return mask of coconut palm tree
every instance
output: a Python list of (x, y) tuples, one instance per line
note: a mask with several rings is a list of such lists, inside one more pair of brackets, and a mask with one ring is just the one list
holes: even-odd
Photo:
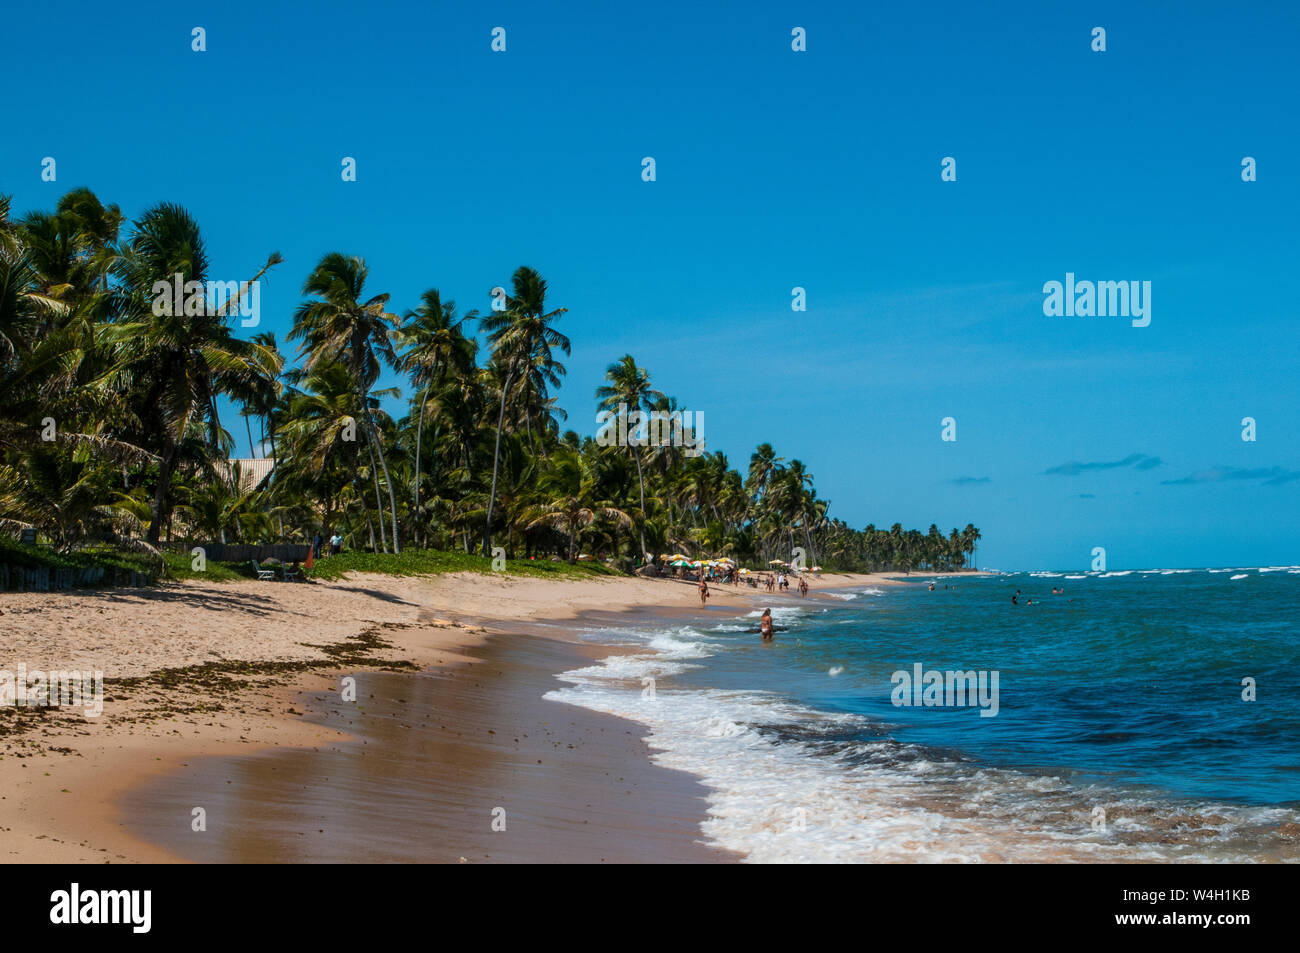
[[(185, 282), (206, 282), (209, 261), (198, 224), (185, 208), (165, 202), (148, 210), (133, 226), (133, 233), (112, 259), (120, 316), (102, 328), (103, 341), (112, 353), (112, 363), (103, 376), (102, 384), (131, 394), (142, 445), (153, 451), (159, 460), (148, 541), (156, 544), (173, 508), (171, 480), (181, 464), (210, 467), (228, 452), (229, 439), (222, 429), (217, 411), (217, 396), (249, 388), (263, 376), (279, 374), (279, 356), (261, 345), (233, 337), (223, 310), (200, 298), (183, 308), (168, 300), (155, 307), (157, 282), (171, 286), (175, 273)], [(199, 449), (187, 440), (192, 423), (206, 425), (207, 445)], [(278, 253), (272, 253), (253, 281), (282, 260)], [(202, 459), (186, 460), (180, 455), (187, 446)]]
[(304, 282), (301, 294), (312, 297), (295, 310), (291, 340), (299, 340), (305, 368), (309, 370), (322, 363), (339, 362), (350, 374), (364, 421), (369, 451), (376, 455), (387, 485), (394, 550), (400, 554), (396, 500), (382, 445), (372, 411), (371, 390), (383, 366), (396, 367), (399, 361), (393, 345), (393, 333), (401, 322), (396, 316), (387, 312), (388, 293), (375, 295), (363, 301), (369, 270), (363, 258), (332, 252), (325, 255)]
[(960, 532), (963, 551), (968, 555), (967, 563), (972, 569), (976, 568), (975, 553), (978, 543), (981, 537), (980, 531), (972, 524), (968, 523), (965, 528)]
[(454, 301), (442, 302), (438, 289), (429, 289), (423, 293), (420, 307), (408, 312), (399, 332), (400, 340), (406, 348), (399, 361), (400, 370), (411, 375), (412, 383), (422, 391), (417, 425), (414, 471), (414, 516), (419, 526), (423, 526), (420, 503), (421, 485), (420, 457), (423, 446), (423, 428), (430, 391), (442, 385), (450, 372), (460, 376), (468, 376), (473, 368), (477, 342), (463, 334), (464, 321), (478, 318), (478, 311), (472, 310), (463, 317), (457, 318)]
[[(641, 425), (637, 429), (637, 436), (653, 434), (647, 419), (657, 403), (666, 396), (651, 387), (648, 372), (637, 365), (632, 355), (626, 354), (620, 360), (609, 365), (605, 377), (606, 383), (597, 388), (596, 395), (600, 409), (617, 415), (624, 410), (630, 415), (634, 411), (640, 414)], [(644, 476), (641, 457), (642, 443), (629, 440), (629, 445), (623, 449), (635, 459), (640, 490), (640, 545), (642, 554), (646, 554), (645, 523), (646, 516)]]
[(539, 481), (539, 487), (549, 500), (536, 506), (530, 511), (529, 528), (549, 526), (568, 534), (567, 557), (570, 563), (575, 562), (577, 540), (583, 530), (598, 519), (607, 519), (622, 528), (631, 529), (632, 518), (623, 510), (604, 500), (598, 500), (595, 493), (597, 484), (595, 475), (580, 452), (562, 444), (550, 457), (547, 469)]
[(566, 369), (552, 356), (555, 349), (570, 354), (570, 339), (552, 326), (567, 308), (546, 310), (547, 282), (533, 269), (522, 265), (512, 276), (513, 294), (506, 297), (504, 310), (491, 312), (479, 320), (492, 349), (492, 361), (505, 372), (500, 391), (497, 430), (493, 458), (493, 473), (482, 543), (482, 555), (490, 557), (493, 508), (499, 471), (500, 444), (506, 409), (512, 386), (546, 399), (548, 386), (558, 386)]

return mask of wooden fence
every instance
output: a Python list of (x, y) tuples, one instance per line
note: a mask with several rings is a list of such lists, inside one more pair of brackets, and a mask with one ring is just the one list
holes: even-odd
[(256, 559), (260, 561), (271, 559), (284, 563), (305, 561), (310, 548), (310, 544), (270, 544), (260, 545), (238, 544), (224, 544), (223, 543), (197, 543), (190, 546), (190, 550), (197, 546), (203, 548), (206, 560), (221, 562), (244, 562)]
[[(87, 587), (142, 587), (155, 584), (159, 575), (154, 571), (101, 567), (83, 568), (36, 568), (0, 563), (0, 592), (52, 592)], [(203, 548), (207, 561), (246, 563), (252, 560), (275, 560), (283, 563), (304, 562), (310, 549), (309, 544), (278, 544), (258, 545), (202, 543), (185, 545), (187, 553), (197, 545)]]
[(139, 587), (151, 585), (156, 581), (156, 573), (117, 568), (94, 567), (90, 568), (31, 568), (0, 563), (0, 591), (37, 592), (50, 592), (82, 587), (108, 586), (121, 587)]

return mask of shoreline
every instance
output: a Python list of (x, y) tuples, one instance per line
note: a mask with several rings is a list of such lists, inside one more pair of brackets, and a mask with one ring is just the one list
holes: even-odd
[[(132, 791), (187, 770), (191, 761), (278, 750), (318, 749), (353, 739), (338, 728), (315, 723), (298, 706), (349, 671), (453, 670), (476, 665), (488, 640), (511, 634), (575, 643), (564, 630), (572, 623), (609, 614), (612, 625), (638, 611), (696, 617), (753, 608), (755, 604), (798, 604), (802, 597), (714, 584), (710, 608), (700, 611), (692, 582), (619, 576), (578, 581), (456, 574), (433, 577), (351, 576), (342, 582), (313, 584), (179, 583), (148, 591), (16, 595), (3, 603), (7, 623), (16, 627), (9, 651), (32, 668), (92, 667), (105, 653), (103, 635), (113, 640), (113, 665), (99, 665), (108, 680), (104, 715), (94, 721), (60, 711), (40, 718), (40, 728), (0, 735), (0, 761), (17, 761), (21, 769), (0, 773), (0, 855), (10, 862), (172, 862), (185, 859), (128, 831), (121, 803)], [(827, 574), (808, 596), (843, 587), (904, 584), (892, 574)], [(704, 808), (698, 806), (688, 825), (697, 841)], [(653, 768), (640, 733), (638, 760)], [(623, 750), (603, 752), (604, 759), (631, 757)], [(158, 645), (159, 631), (171, 631), (174, 637)], [(43, 623), (24, 632), (22, 618)], [(552, 679), (532, 686), (550, 689)], [(607, 656), (619, 649), (600, 645)]]

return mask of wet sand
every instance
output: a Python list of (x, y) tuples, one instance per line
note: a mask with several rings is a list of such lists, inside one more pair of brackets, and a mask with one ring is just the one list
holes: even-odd
[[(350, 734), (351, 740), (316, 748), (280, 750), (233, 758), (202, 758), (179, 773), (153, 779), (121, 800), (130, 833), (189, 861), (247, 863), (276, 862), (695, 862), (735, 860), (737, 856), (705, 846), (698, 838), (706, 791), (693, 776), (652, 765), (638, 724), (541, 698), (556, 684), (554, 675), (608, 654), (607, 650), (528, 635), (500, 635), (468, 653), (477, 663), (410, 674), (362, 673), (357, 676), (357, 703), (344, 703), (334, 688), (302, 694), (309, 720)], [(206, 831), (192, 831), (191, 812), (196, 805), (206, 810)]]

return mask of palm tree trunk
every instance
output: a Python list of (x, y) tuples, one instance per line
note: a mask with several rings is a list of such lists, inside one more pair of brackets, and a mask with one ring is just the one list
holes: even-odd
[(803, 524), (806, 542), (808, 548), (808, 552), (813, 565), (817, 565), (817, 559), (815, 549), (813, 545), (806, 515), (801, 513), (801, 520)]
[(422, 428), (429, 389), (426, 385), (422, 398), (417, 425), (417, 441), (415, 459), (415, 482), (414, 505), (414, 515), (421, 532), (424, 524), (420, 508), (420, 491), (421, 477), (420, 464), (422, 444)]
[(387, 538), (384, 523), (384, 516), (378, 478), (378, 468), (376, 463), (372, 440), (367, 432), (367, 447), (371, 462), (372, 475), (378, 511), (381, 540), (384, 553), (388, 552)]
[(254, 449), (253, 441), (251, 433), (251, 423), (247, 414), (245, 416), (246, 430), (250, 447), (250, 458), (256, 458), (256, 453)]
[(170, 513), (165, 512), (176, 451), (173, 443), (167, 447), (160, 462), (157, 484), (155, 490), (152, 518), (147, 536), (147, 541), (152, 544), (158, 544), (163, 523)]
[(640, 531), (640, 542), (641, 552), (644, 557), (647, 553), (645, 539), (645, 523), (646, 519), (645, 502), (644, 481), (639, 451), (634, 454), (637, 464), (640, 489), (640, 506), (641, 510)]
[(500, 440), (503, 426), (506, 398), (513, 373), (513, 367), (508, 372), (505, 382), (502, 388), (497, 433), (495, 443), (492, 482), (482, 544), (482, 554), (485, 558), (490, 556), (490, 544), (492, 519), (498, 476)]
[[(390, 502), (390, 514), (393, 539), (394, 553), (400, 554), (400, 542), (396, 520), (396, 508), (395, 497), (391, 478), (387, 467), (382, 445), (377, 428), (371, 415), (369, 407), (366, 407), (367, 419), (370, 425), (371, 431), (375, 439), (374, 444), (384, 476)], [(382, 525), (382, 508), (381, 510), (381, 527)]]

